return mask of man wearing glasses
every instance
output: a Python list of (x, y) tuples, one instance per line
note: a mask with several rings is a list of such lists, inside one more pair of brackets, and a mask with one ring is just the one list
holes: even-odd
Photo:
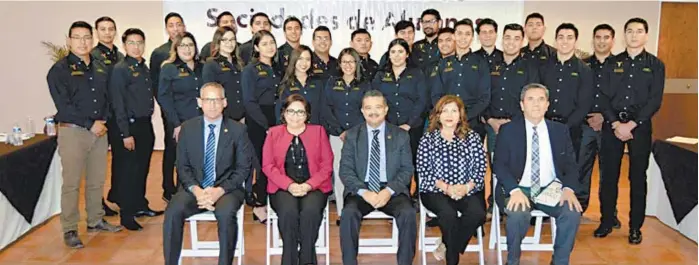
[(416, 41), (411, 52), (416, 55), (410, 57), (418, 60), (414, 63), (424, 72), (425, 68), (436, 64), (440, 59), (439, 48), (437, 43), (438, 35), (442, 22), (440, 13), (434, 9), (427, 9), (422, 14), (420, 24), (423, 30), (425, 36), (424, 40)]
[(312, 69), (313, 75), (323, 80), (323, 84), (325, 84), (331, 76), (338, 76), (338, 60), (334, 57), (330, 56), (329, 51), (332, 45), (332, 36), (330, 30), (325, 26), (318, 26), (313, 33), (313, 44), (314, 52), (312, 56)]
[(107, 92), (108, 70), (105, 64), (90, 55), (93, 44), (92, 25), (78, 20), (71, 25), (67, 40), (70, 51), (69, 55), (55, 63), (48, 72), (47, 81), (51, 95), (57, 110), (55, 119), (58, 123), (58, 150), (62, 166), (61, 223), (64, 236), (64, 243), (71, 248), (83, 248), (84, 246), (78, 235), (78, 225), (80, 214), (78, 206), (81, 177), (85, 170), (85, 201), (87, 216), (87, 232), (105, 231), (110, 232), (119, 232), (121, 228), (108, 223), (103, 219), (104, 211), (101, 202), (106, 172), (107, 150), (108, 146), (105, 122), (110, 115)]
[(156, 216), (162, 214), (162, 211), (154, 211), (149, 208), (148, 201), (145, 197), (146, 185), (155, 138), (151, 119), (154, 109), (153, 95), (149, 70), (145, 63), (145, 59), (142, 57), (145, 49), (145, 34), (140, 29), (130, 28), (125, 31), (122, 38), (127, 55), (124, 60), (116, 64), (110, 78), (109, 87), (110, 102), (114, 113), (108, 123), (110, 143), (112, 147), (112, 167), (119, 170), (112, 172), (112, 186), (118, 198), (120, 209), (121, 225), (129, 230), (138, 231), (143, 228), (136, 222), (135, 217), (142, 216)]
[(178, 178), (181, 184), (177, 192), (173, 197), (166, 210), (163, 227), (163, 250), (165, 265), (178, 265), (181, 252), (185, 219), (195, 214), (205, 211), (213, 211), (218, 223), (219, 253), (218, 264), (232, 264), (237, 243), (237, 229), (237, 213), (244, 201), (245, 193), (243, 185), (250, 172), (252, 150), (245, 125), (224, 117), (222, 113), (227, 104), (224, 89), (220, 84), (211, 82), (203, 85), (196, 103), (203, 111), (203, 116), (199, 116), (182, 123), (177, 147), (178, 157), (177, 162)]

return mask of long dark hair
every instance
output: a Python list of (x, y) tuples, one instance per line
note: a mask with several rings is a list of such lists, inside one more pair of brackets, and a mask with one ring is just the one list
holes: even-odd
[[(289, 63), (285, 71), (284, 77), (281, 82), (282, 84), (286, 84), (290, 87), (292, 87), (297, 77), (295, 73), (296, 64), (304, 52), (308, 52), (312, 60), (313, 52), (309, 47), (305, 45), (300, 45), (298, 48), (293, 50), (291, 54), (289, 59)], [(306, 71), (308, 78), (310, 78), (312, 74), (312, 67), (308, 67), (310, 68)], [(280, 96), (282, 91), (280, 89)]]
[[(255, 63), (259, 61), (260, 53), (253, 48), (256, 46), (258, 46), (261, 40), (264, 36), (268, 36), (272, 38), (275, 43), (274, 45), (276, 49), (276, 41), (275, 37), (271, 34), (271, 32), (265, 30), (261, 30), (254, 34), (252, 41), (253, 47), (251, 63)], [(276, 62), (276, 54), (275, 52), (275, 56), (272, 57), (272, 64), (274, 65)]]
[(194, 45), (194, 55), (193, 59), (196, 63), (198, 61), (199, 53), (198, 46), (195, 37), (189, 32), (185, 32), (181, 35), (176, 37), (172, 44), (170, 51), (169, 58), (163, 62), (161, 66), (166, 64), (169, 63), (174, 63), (178, 61), (182, 61), (179, 57), (177, 53), (178, 46), (180, 45), (185, 38), (187, 38), (191, 39)]
[(361, 81), (363, 77), (362, 76), (362, 69), (361, 60), (359, 55), (355, 49), (350, 47), (351, 48), (348, 48), (342, 49), (337, 58), (338, 60), (338, 68), (337, 70), (339, 74), (340, 72), (340, 77), (344, 76), (344, 73), (342, 69), (342, 57), (345, 55), (349, 55), (355, 60), (355, 64), (356, 68), (354, 76), (356, 81)]
[(406, 41), (402, 39), (398, 38), (395, 39), (389, 43), (387, 51), (388, 57), (385, 65), (385, 69), (383, 69), (387, 72), (393, 72), (392, 67), (393, 67), (392, 63), (390, 59), (390, 52), (391, 48), (397, 45), (398, 45), (402, 46), (405, 50), (407, 55), (406, 60), (406, 68), (411, 62), (409, 61), (410, 53), (410, 47)]
[(232, 32), (235, 37), (236, 35), (236, 40), (233, 40), (236, 44), (234, 49), (231, 55), (233, 63), (240, 69), (244, 68), (242, 60), (240, 56), (240, 52), (239, 45), (237, 45), (237, 40), (236, 32), (231, 27), (225, 26), (216, 30), (213, 36), (213, 40), (211, 44), (211, 54), (202, 56), (210, 56), (209, 58), (213, 57), (220, 53), (220, 45), (222, 37), (228, 32)]

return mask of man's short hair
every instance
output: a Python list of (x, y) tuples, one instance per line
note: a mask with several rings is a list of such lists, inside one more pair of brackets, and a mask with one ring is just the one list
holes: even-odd
[(527, 92), (528, 91), (534, 89), (543, 89), (545, 92), (546, 98), (548, 101), (549, 97), (549, 91), (545, 85), (538, 83), (531, 83), (526, 85), (525, 85), (522, 90), (520, 96), (520, 100), (523, 101), (524, 101), (525, 95)]
[(383, 100), (384, 105), (388, 106), (387, 101), (387, 99), (386, 98), (381, 91), (374, 89), (366, 91), (362, 98), (362, 107), (364, 106), (363, 104), (365, 99), (367, 98), (374, 97), (381, 97)]
[(218, 89), (223, 97), (223, 98), (227, 97), (225, 95), (225, 91), (224, 87), (220, 84), (216, 82), (208, 82), (201, 86), (200, 93), (199, 97), (201, 97), (202, 93), (204, 93), (205, 88), (210, 87), (212, 87)]

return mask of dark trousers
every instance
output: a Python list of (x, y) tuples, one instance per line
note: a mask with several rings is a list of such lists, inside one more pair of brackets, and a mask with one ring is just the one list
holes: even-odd
[[(412, 204), (410, 197), (404, 194), (397, 194), (390, 199), (386, 205), (378, 210), (394, 218), (399, 232), (398, 238), (399, 242), (397, 257), (397, 265), (407, 265), (412, 264), (415, 254), (417, 230), (416, 217), (416, 211)], [(342, 255), (342, 260), (344, 265), (357, 265), (358, 244), (362, 218), (366, 215), (375, 210), (372, 206), (357, 195), (347, 195), (344, 199), (345, 204), (341, 215), (340, 230), (340, 239)]]
[[(530, 200), (530, 205), (554, 218), (556, 223), (556, 238), (554, 244), (554, 251), (552, 260), (552, 264), (559, 265), (569, 265), (570, 255), (574, 247), (575, 238), (578, 231), (581, 217), (581, 213), (570, 210), (568, 203), (562, 206), (550, 207), (536, 204)], [(531, 208), (523, 209), (520, 208), (515, 211), (511, 211), (505, 208), (504, 210), (507, 215), (506, 229), (507, 245), (508, 250), (507, 263), (510, 265), (520, 265), (521, 243), (530, 227), (531, 213)], [(509, 199), (508, 197), (503, 205), (507, 205)], [(528, 191), (522, 191), (528, 196)]]
[(303, 197), (295, 197), (287, 191), (280, 190), (270, 196), (270, 202), (272, 207), (279, 217), (278, 227), (282, 238), (283, 243), (282, 265), (296, 265), (317, 264), (317, 260), (315, 246), (318, 236), (319, 228), (323, 218), (323, 213), (327, 204), (327, 195), (318, 190), (311, 191)]
[[(416, 164), (417, 151), (419, 144), (420, 139), (424, 133), (424, 126), (417, 126), (419, 127), (411, 128), (409, 131), (411, 152), (412, 156), (412, 160), (414, 165)], [(414, 194), (411, 194), (411, 197), (416, 198), (418, 197), (419, 180), (418, 175), (414, 170), (413, 174), (416, 190)]]
[(582, 127), (582, 135), (580, 148), (580, 152), (578, 157), (579, 173), (579, 181), (580, 185), (576, 191), (576, 196), (582, 207), (584, 213), (589, 205), (590, 192), (592, 171), (593, 171), (594, 164), (598, 154), (600, 155), (599, 165), (600, 173), (603, 168), (604, 156), (603, 158), (604, 152), (599, 152), (601, 149), (601, 145), (602, 131), (594, 131), (589, 125), (585, 124)]
[(603, 127), (602, 146), (602, 152), (605, 155), (603, 164), (604, 168), (601, 172), (601, 181), (600, 197), (602, 216), (602, 224), (610, 227), (613, 225), (618, 194), (618, 182), (620, 173), (621, 161), (624, 154), (624, 146), (628, 144), (629, 159), (630, 203), (630, 229), (640, 229), (644, 223), (645, 215), (647, 187), (646, 178), (647, 180), (646, 171), (648, 167), (651, 146), (652, 124), (649, 122), (643, 124), (639, 124), (632, 132), (634, 138), (626, 142), (622, 142), (615, 136), (610, 124), (605, 123)]
[(112, 202), (118, 202), (121, 210), (121, 216), (126, 217), (134, 215), (138, 210), (144, 210), (148, 208), (148, 201), (145, 197), (147, 179), (155, 137), (152, 124), (150, 117), (138, 118), (134, 122), (129, 124), (129, 131), (135, 142), (135, 148), (132, 152), (124, 148), (123, 139), (114, 121), (109, 123), (110, 127), (108, 131), (112, 148), (112, 168), (118, 170), (112, 173), (112, 188), (108, 197)]
[[(175, 194), (166, 208), (163, 227), (163, 249), (165, 265), (178, 265), (180, 255), (182, 247), (183, 235), (183, 231), (185, 219), (195, 214), (202, 212), (198, 207), (196, 197), (188, 191), (180, 190)], [(244, 201), (244, 192), (241, 190), (235, 190), (224, 195), (214, 204), (215, 209), (214, 214), (218, 223), (218, 237), (220, 250), (218, 265), (231, 265), (233, 261), (234, 257), (238, 234), (237, 217), (237, 212)]]
[(173, 136), (175, 127), (171, 124), (165, 119), (165, 115), (163, 112), (162, 116), (165, 134), (164, 137), (164, 143), (165, 147), (163, 155), (162, 166), (162, 186), (164, 195), (173, 195), (177, 191), (176, 188), (174, 178), (174, 171), (176, 158), (176, 154), (177, 144)]
[[(442, 240), (446, 247), (446, 265), (454, 265), (459, 263), (459, 255), (464, 252), (470, 240), (479, 227), (485, 222), (485, 210), (482, 204), (482, 198), (475, 197), (480, 195), (477, 195), (465, 197), (457, 201), (441, 193), (420, 193), (421, 199), (424, 206), (438, 217), (439, 226), (442, 236)], [(461, 213), (460, 218), (457, 213)]]
[[(254, 207), (264, 206), (267, 202), (267, 176), (261, 171), (262, 152), (263, 146), (266, 138), (267, 130), (265, 127), (259, 124), (249, 116), (246, 116), (246, 123), (250, 140), (255, 152), (255, 155), (252, 160), (252, 166), (255, 173), (255, 182), (252, 186), (252, 196), (249, 204)], [(274, 119), (274, 115), (271, 118)], [(270, 119), (270, 116), (266, 118)]]

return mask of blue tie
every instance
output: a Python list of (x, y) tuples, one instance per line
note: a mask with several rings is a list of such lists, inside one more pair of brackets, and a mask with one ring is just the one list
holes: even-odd
[(216, 126), (215, 124), (209, 124), (208, 126), (210, 130), (207, 139), (205, 150), (204, 173), (204, 179), (202, 183), (202, 187), (205, 188), (213, 186), (215, 179), (215, 135), (214, 130)]
[(371, 147), (370, 164), (369, 185), (369, 189), (374, 192), (380, 192), (380, 146), (378, 136), (380, 131), (378, 129), (373, 131), (373, 138)]
[(539, 193), (541, 188), (540, 183), (540, 169), (539, 148), (540, 150), (539, 143), (539, 138), (536, 126), (533, 127), (532, 146), (532, 152), (531, 171), (532, 169), (531, 175), (531, 179), (532, 183), (531, 184), (530, 195), (532, 198), (536, 197)]

